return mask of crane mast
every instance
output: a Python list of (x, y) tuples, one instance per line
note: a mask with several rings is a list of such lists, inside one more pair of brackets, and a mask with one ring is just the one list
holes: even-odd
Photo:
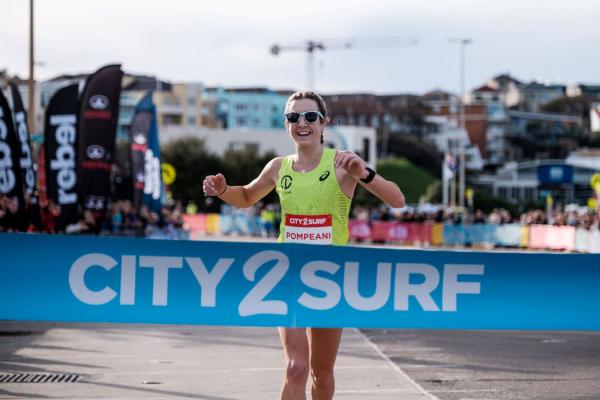
[(354, 38), (343, 40), (332, 40), (322, 41), (308, 40), (301, 44), (284, 46), (276, 44), (271, 46), (270, 51), (272, 55), (277, 56), (283, 51), (306, 51), (306, 90), (314, 90), (315, 86), (315, 65), (315, 51), (335, 50), (357, 48), (396, 47), (394, 46), (406, 47), (418, 45), (416, 39), (405, 40), (403, 39), (373, 39), (369, 41), (361, 41)]

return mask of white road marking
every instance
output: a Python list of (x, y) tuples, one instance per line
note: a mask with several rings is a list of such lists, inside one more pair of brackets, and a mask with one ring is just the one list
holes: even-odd
[(429, 392), (428, 392), (414, 380), (411, 378), (401, 369), (386, 355), (372, 342), (371, 342), (367, 336), (362, 333), (359, 329), (353, 328), (356, 332), (364, 338), (364, 339), (379, 356), (383, 359), (397, 372), (406, 380), (412, 384), (419, 392), (431, 400), (440, 400), (435, 396)]

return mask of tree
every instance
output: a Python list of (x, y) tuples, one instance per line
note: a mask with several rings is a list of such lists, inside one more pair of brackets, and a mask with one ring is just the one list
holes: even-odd
[[(258, 155), (256, 149), (252, 146), (247, 146), (236, 150), (231, 149), (226, 151), (222, 159), (223, 173), (227, 178), (228, 184), (235, 185), (244, 185), (249, 183), (259, 175), (267, 163), (276, 156), (273, 152), (269, 152), (263, 155)], [(277, 199), (275, 191), (272, 191), (263, 201), (267, 203), (276, 203)]]
[(202, 181), (206, 175), (213, 174), (224, 169), (222, 161), (218, 156), (209, 152), (203, 140), (192, 137), (187, 137), (170, 142), (164, 146), (161, 151), (161, 155), (164, 161), (173, 165), (176, 171), (177, 175), (175, 182), (171, 186), (171, 190), (174, 198), (181, 200), (185, 203), (191, 200), (199, 204), (201, 209), (206, 210), (207, 207), (212, 208), (213, 204), (206, 204), (202, 188)]

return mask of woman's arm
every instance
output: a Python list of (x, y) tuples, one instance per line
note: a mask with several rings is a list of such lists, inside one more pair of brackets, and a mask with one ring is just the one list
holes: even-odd
[(399, 208), (405, 205), (404, 195), (396, 183), (388, 180), (377, 174), (374, 177), (369, 183), (365, 183), (360, 180), (369, 177), (369, 172), (366, 168), (366, 165), (360, 157), (354, 153), (349, 151), (338, 151), (334, 163), (336, 169), (340, 168), (346, 173), (342, 175), (342, 189), (347, 194), (349, 193), (343, 189), (351, 187), (350, 192), (353, 192), (356, 182), (358, 182), (370, 192), (393, 208)]
[(220, 173), (214, 175), (210, 175), (205, 178), (203, 184), (203, 189), (206, 196), (216, 196), (232, 206), (239, 208), (245, 208), (249, 207), (257, 202), (267, 195), (275, 187), (282, 158), (278, 157), (271, 160), (263, 169), (259, 176), (247, 185), (241, 186), (231, 186), (227, 185), (225, 177)]

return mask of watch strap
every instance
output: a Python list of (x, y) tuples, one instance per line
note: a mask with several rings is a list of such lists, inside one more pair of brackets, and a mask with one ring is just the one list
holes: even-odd
[(368, 166), (364, 168), (369, 172), (369, 173), (367, 177), (365, 178), (360, 178), (360, 179), (362, 182), (367, 184), (371, 182), (374, 178), (376, 174), (376, 172)]

